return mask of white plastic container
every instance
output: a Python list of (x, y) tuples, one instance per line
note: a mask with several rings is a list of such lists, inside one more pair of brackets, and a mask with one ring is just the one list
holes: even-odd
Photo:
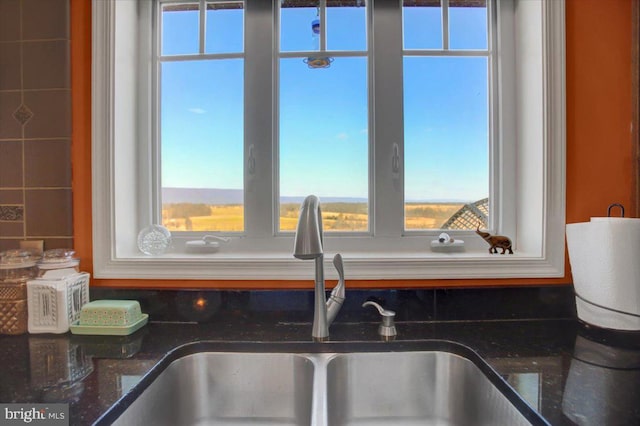
[(74, 269), (47, 270), (42, 276), (27, 282), (28, 316), (28, 333), (52, 333), (59, 334), (68, 332), (71, 324), (79, 319), (82, 306), (89, 303), (89, 286), (90, 274), (85, 272), (76, 273)]

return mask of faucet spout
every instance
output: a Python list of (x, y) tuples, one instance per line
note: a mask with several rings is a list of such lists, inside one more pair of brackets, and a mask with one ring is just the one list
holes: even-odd
[(305, 198), (300, 208), (299, 217), (295, 236), (294, 249), (293, 253), (294, 257), (305, 260), (316, 259), (323, 256), (323, 230), (320, 203), (318, 197), (310, 195)]
[(339, 311), (345, 299), (345, 289), (343, 268), (341, 255), (336, 254), (333, 261), (339, 275), (339, 282), (333, 290), (328, 301), (326, 300), (324, 274), (323, 230), (320, 203), (318, 197), (310, 195), (302, 202), (294, 242), (293, 256), (299, 259), (315, 261), (314, 310), (314, 318), (312, 332), (312, 337), (318, 341), (326, 340), (329, 336), (329, 327)]

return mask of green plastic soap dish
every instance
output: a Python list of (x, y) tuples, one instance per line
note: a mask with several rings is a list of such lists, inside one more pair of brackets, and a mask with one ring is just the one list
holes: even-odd
[(71, 333), (78, 335), (116, 335), (121, 336), (130, 335), (145, 325), (148, 321), (148, 314), (142, 314), (140, 319), (136, 322), (127, 326), (101, 326), (83, 325), (76, 322), (70, 326)]
[(131, 334), (143, 326), (148, 322), (148, 314), (142, 314), (138, 301), (130, 300), (99, 300), (85, 304), (81, 309), (79, 321), (70, 325), (70, 329), (73, 334), (96, 335), (127, 335)]

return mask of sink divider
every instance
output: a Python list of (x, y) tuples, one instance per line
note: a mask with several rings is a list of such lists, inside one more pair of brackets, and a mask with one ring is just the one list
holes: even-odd
[(328, 424), (328, 409), (327, 368), (329, 360), (336, 354), (304, 354), (313, 362), (314, 368), (314, 374), (313, 379), (314, 385), (312, 395), (312, 403), (311, 426), (323, 426)]

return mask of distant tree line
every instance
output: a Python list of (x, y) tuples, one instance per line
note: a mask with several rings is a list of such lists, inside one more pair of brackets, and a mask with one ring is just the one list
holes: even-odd
[(368, 214), (368, 203), (360, 203), (338, 202), (328, 202), (321, 205), (323, 211), (339, 213), (362, 214)]

